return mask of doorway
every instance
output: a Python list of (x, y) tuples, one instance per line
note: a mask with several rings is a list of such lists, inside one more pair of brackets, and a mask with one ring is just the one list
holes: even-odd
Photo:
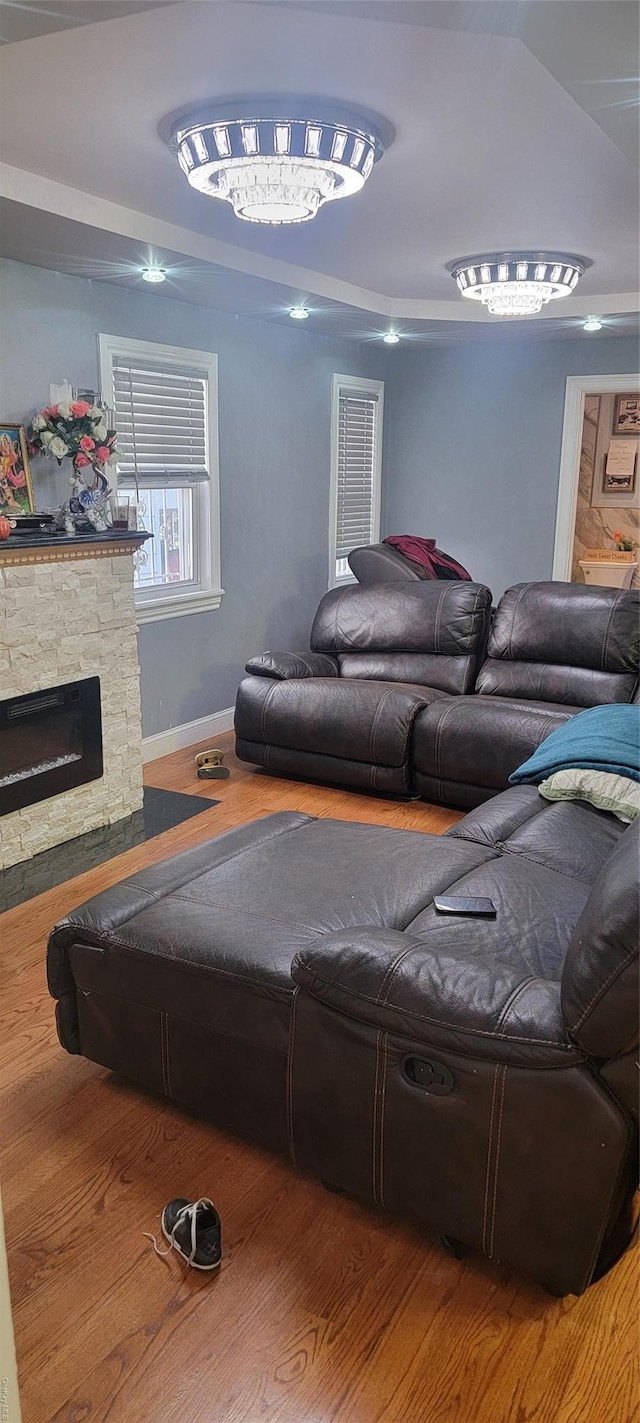
[[(583, 562), (591, 563), (594, 557), (620, 559), (621, 551), (628, 559), (628, 553), (617, 549), (616, 544), (623, 540), (640, 543), (638, 494), (640, 429), (640, 375), (621, 374), (612, 376), (581, 376), (567, 378), (552, 578), (566, 581), (591, 581), (592, 574), (580, 566)], [(632, 585), (640, 586), (637, 568)], [(613, 539), (618, 532), (621, 540)]]

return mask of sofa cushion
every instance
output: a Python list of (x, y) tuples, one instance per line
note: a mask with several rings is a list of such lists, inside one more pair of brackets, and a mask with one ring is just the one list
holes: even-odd
[(331, 589), (321, 601), (312, 626), (311, 645), (314, 651), (338, 656), (341, 677), (358, 676), (358, 658), (365, 657), (376, 678), (396, 679), (400, 675), (450, 693), (461, 693), (471, 689), (486, 643), (491, 601), (490, 591), (481, 584), (466, 583), (416, 582)]
[(626, 775), (581, 768), (558, 770), (539, 784), (539, 793), (550, 801), (584, 801), (599, 809), (608, 811), (626, 823), (630, 823), (640, 815), (640, 784)]
[(248, 743), (260, 743), (337, 758), (396, 767), (405, 764), (408, 758), (410, 736), (414, 719), (419, 710), (445, 694), (435, 689), (387, 682), (316, 678), (288, 681), (249, 677), (240, 686), (236, 705), (235, 726), (237, 738)]
[(483, 695), (526, 698), (588, 707), (607, 702), (631, 701), (638, 680), (640, 594), (633, 590), (621, 590), (557, 582), (538, 582), (516, 585), (504, 593), (493, 619), (487, 650), (487, 658), (478, 675), (476, 690)]
[(591, 669), (570, 666), (523, 662), (502, 662), (488, 658), (481, 668), (476, 683), (477, 692), (487, 696), (498, 696), (551, 702), (560, 705), (567, 703), (580, 710), (602, 704), (628, 701), (636, 679), (626, 674), (613, 674)]
[(455, 693), (461, 672), (460, 659), (426, 653), (404, 652), (393, 652), (363, 653), (339, 653), (337, 659), (340, 678), (408, 683), (439, 689), (449, 694)]
[(561, 875), (579, 880), (590, 890), (626, 829), (616, 818), (585, 804), (552, 803), (542, 798), (535, 787), (521, 786), (506, 791), (467, 816), (447, 831), (445, 838), (463, 839), (557, 871)]
[(417, 718), (414, 734), (414, 763), (417, 772), (442, 782), (441, 799), (446, 800), (446, 782), (466, 782), (498, 791), (506, 787), (510, 775), (547, 736), (581, 709), (577, 707), (560, 707), (552, 703), (473, 695), (451, 698), (428, 707)]
[(576, 877), (565, 875), (529, 856), (506, 852), (461, 876), (447, 892), (455, 895), (490, 898), (496, 907), (496, 919), (441, 916), (430, 903), (407, 927), (409, 933), (425, 939), (435, 954), (447, 945), (464, 945), (465, 956), (470, 960), (517, 966), (521, 976), (559, 981), (570, 936), (589, 896), (590, 886)]

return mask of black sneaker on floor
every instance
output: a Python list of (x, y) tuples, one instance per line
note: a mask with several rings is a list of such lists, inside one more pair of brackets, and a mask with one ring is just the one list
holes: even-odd
[(184, 1198), (176, 1198), (168, 1203), (162, 1214), (162, 1231), (169, 1244), (177, 1251), (188, 1266), (199, 1270), (212, 1271), (218, 1269), (221, 1263), (221, 1224), (219, 1216), (211, 1200), (207, 1198), (201, 1198), (193, 1204)]

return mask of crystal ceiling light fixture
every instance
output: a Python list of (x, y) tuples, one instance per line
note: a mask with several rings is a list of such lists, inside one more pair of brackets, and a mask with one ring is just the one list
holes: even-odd
[(591, 264), (588, 259), (562, 253), (525, 251), (486, 254), (457, 260), (447, 265), (463, 297), (481, 301), (492, 315), (520, 318), (538, 314), (549, 301), (572, 294), (580, 278)]
[(190, 185), (204, 194), (230, 202), (237, 217), (253, 222), (276, 225), (311, 221), (325, 203), (357, 193), (363, 187), (386, 146), (381, 131), (390, 127), (382, 119), (374, 123), (369, 117), (321, 101), (282, 99), (236, 101), (212, 106), (160, 124), (160, 135), (167, 141)]

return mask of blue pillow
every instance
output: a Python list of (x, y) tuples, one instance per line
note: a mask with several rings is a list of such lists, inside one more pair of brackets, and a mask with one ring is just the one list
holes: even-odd
[(543, 741), (530, 758), (508, 778), (511, 784), (527, 783), (536, 785), (559, 770), (578, 768), (608, 771), (640, 781), (640, 705), (615, 703), (592, 708), (577, 714)]

